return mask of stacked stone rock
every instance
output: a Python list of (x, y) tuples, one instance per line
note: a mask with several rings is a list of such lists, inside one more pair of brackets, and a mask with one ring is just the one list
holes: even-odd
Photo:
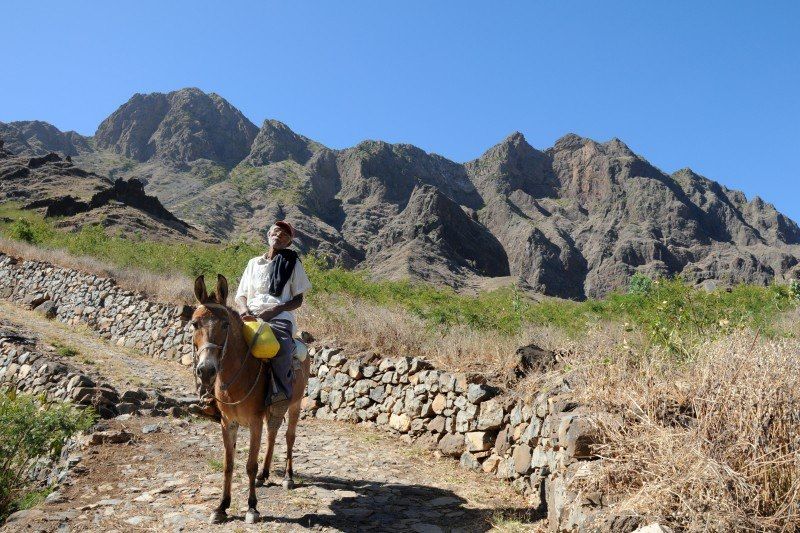
[(562, 380), (536, 395), (530, 401), (498, 396), (498, 390), (481, 382), (471, 382), (468, 375), (437, 370), (422, 359), (401, 357), (366, 362), (346, 358), (339, 348), (323, 347), (311, 350), (313, 362), (305, 407), (307, 414), (318, 418), (387, 426), (408, 442), (413, 441), (458, 459), (464, 467), (485, 472), (506, 480), (528, 496), (533, 507), (547, 507), (551, 520), (557, 523), (581, 523), (587, 518), (586, 509), (601, 506), (600, 494), (578, 495), (569, 491), (567, 481), (596, 466), (591, 448), (594, 430), (587, 413), (570, 399), (569, 386)]
[(0, 254), (0, 296), (38, 308), (42, 312), (64, 323), (73, 325), (84, 323), (104, 337), (117, 345), (135, 349), (151, 356), (180, 361), (187, 365), (191, 364), (191, 350), (188, 331), (177, 315), (175, 306), (148, 301), (145, 296), (118, 287), (113, 280), (95, 275), (36, 261), (21, 261), (4, 254)]
[(4, 338), (0, 335), (0, 387), (12, 387), (17, 391), (35, 395), (44, 394), (50, 401), (68, 401), (80, 406), (92, 406), (102, 418), (112, 418), (122, 414), (147, 414), (153, 416), (182, 416), (186, 414), (185, 407), (193, 398), (170, 398), (155, 390), (146, 391), (139, 389), (120, 392), (113, 386), (76, 368), (52, 353), (36, 349), (30, 341), (22, 342)]
[(119, 415), (115, 405), (120, 402), (119, 394), (113, 386), (104, 383), (98, 384), (91, 377), (63, 363), (54, 361), (38, 351), (34, 351), (13, 342), (3, 341), (0, 345), (0, 385), (13, 387), (19, 391), (37, 395), (44, 394), (51, 400), (70, 401), (78, 405), (93, 406), (103, 418), (110, 418)]

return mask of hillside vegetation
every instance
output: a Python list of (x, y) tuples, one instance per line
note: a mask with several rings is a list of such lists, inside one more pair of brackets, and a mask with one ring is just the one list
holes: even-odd
[[(679, 279), (651, 280), (643, 276), (635, 277), (626, 293), (614, 293), (602, 300), (591, 299), (580, 302), (549, 298), (535, 300), (512, 286), (472, 296), (418, 282), (371, 280), (367, 272), (328, 267), (311, 253), (303, 259), (314, 288), (309, 313), (321, 312), (315, 306), (336, 302), (336, 306), (356, 305), (375, 306), (407, 314), (419, 321), (425, 335), (440, 335), (454, 328), (471, 330), (490, 336), (516, 336), (531, 325), (553, 327), (573, 337), (603, 323), (616, 322), (645, 334), (649, 342), (664, 347), (680, 359), (690, 358), (696, 345), (742, 328), (754, 328), (769, 336), (783, 334), (773, 324), (779, 314), (795, 307), (798, 294), (797, 285), (773, 285), (766, 287), (740, 284), (729, 289), (709, 292), (695, 290)], [(190, 284), (181, 285), (174, 275), (190, 277), (205, 274), (211, 283), (218, 272), (236, 284), (249, 258), (262, 253), (264, 248), (245, 240), (224, 246), (204, 244), (152, 242), (129, 236), (108, 235), (101, 225), (87, 226), (77, 232), (57, 231), (51, 221), (7, 203), (0, 210), (0, 231), (5, 237), (46, 249), (63, 250), (74, 256), (88, 256), (123, 270), (143, 271), (158, 275), (171, 275), (172, 287), (137, 287), (162, 299), (177, 301), (186, 298)]]
[(36, 467), (36, 462), (42, 459), (57, 459), (67, 440), (76, 434), (89, 428), (94, 422), (96, 416), (92, 409), (79, 410), (69, 404), (55, 404), (10, 390), (0, 390), (0, 456), (4, 459), (0, 463), (0, 520), (4, 519), (12, 512), (30, 507), (41, 501), (46, 495), (47, 489), (37, 491), (27, 475)]

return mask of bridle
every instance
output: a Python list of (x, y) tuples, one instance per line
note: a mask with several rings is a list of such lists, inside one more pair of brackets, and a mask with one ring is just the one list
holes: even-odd
[[(220, 351), (219, 366), (220, 367), (214, 381), (219, 380), (222, 372), (222, 364), (227, 352), (228, 341), (230, 332), (230, 326), (226, 330), (225, 338), (222, 345), (210, 342), (206, 342), (197, 348), (192, 340), (192, 355), (194, 380), (196, 389), (198, 387), (197, 372), (197, 365), (200, 354), (209, 349), (216, 349)], [(213, 392), (213, 386), (209, 392), (216, 401), (224, 405), (233, 406), (243, 403), (254, 391), (259, 382), (264, 365), (264, 361), (259, 361), (259, 369), (256, 377), (246, 395), (240, 400), (233, 402), (226, 402), (216, 397)], [(257, 335), (253, 340), (241, 365), (235, 376), (228, 383), (223, 382), (220, 386), (221, 390), (227, 393), (228, 388), (234, 384), (241, 376), (246, 363), (247, 357), (251, 355), (251, 349), (257, 339)], [(205, 303), (201, 305), (211, 309), (216, 309), (228, 312), (227, 307), (219, 304), (213, 304)]]

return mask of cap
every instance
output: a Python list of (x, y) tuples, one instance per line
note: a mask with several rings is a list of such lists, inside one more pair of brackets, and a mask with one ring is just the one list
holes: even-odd
[(279, 227), (285, 231), (289, 233), (290, 237), (293, 239), (295, 236), (295, 231), (291, 224), (284, 220), (276, 221), (274, 225)]

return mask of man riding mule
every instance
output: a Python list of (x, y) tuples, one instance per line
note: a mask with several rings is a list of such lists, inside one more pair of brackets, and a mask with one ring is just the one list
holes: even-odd
[[(294, 357), (296, 353), (305, 355), (305, 349), (297, 351), (293, 335), (296, 328), (293, 313), (302, 303), (303, 295), (311, 286), (297, 254), (286, 249), (291, 242), (293, 230), (289, 224), (281, 221), (272, 226), (268, 235), (270, 247), (266, 254), (252, 259), (245, 270), (236, 297), (240, 312), (227, 307), (228, 284), (224, 276), (218, 275), (216, 291), (208, 296), (202, 275), (195, 280), (195, 295), (200, 305), (192, 315), (193, 345), (197, 360), (196, 371), (206, 396), (206, 412), (213, 410), (221, 423), (224, 447), (224, 484), (222, 498), (211, 519), (214, 523), (225, 521), (230, 503), (231, 482), (237, 431), (240, 424), (250, 428), (250, 445), (246, 470), (249, 477), (249, 494), (246, 520), (249, 524), (258, 520), (255, 489), (267, 480), (276, 437), (284, 416), (288, 414), (287, 443), (287, 459), (283, 485), (285, 489), (293, 488), (292, 453), (300, 407), (310, 373), (310, 362), (307, 357)], [(252, 345), (245, 339), (244, 322), (260, 320), (268, 323), (280, 345), (278, 353), (267, 362), (252, 355)], [(258, 456), (264, 420), (267, 420), (268, 442), (262, 472), (256, 477)]]

